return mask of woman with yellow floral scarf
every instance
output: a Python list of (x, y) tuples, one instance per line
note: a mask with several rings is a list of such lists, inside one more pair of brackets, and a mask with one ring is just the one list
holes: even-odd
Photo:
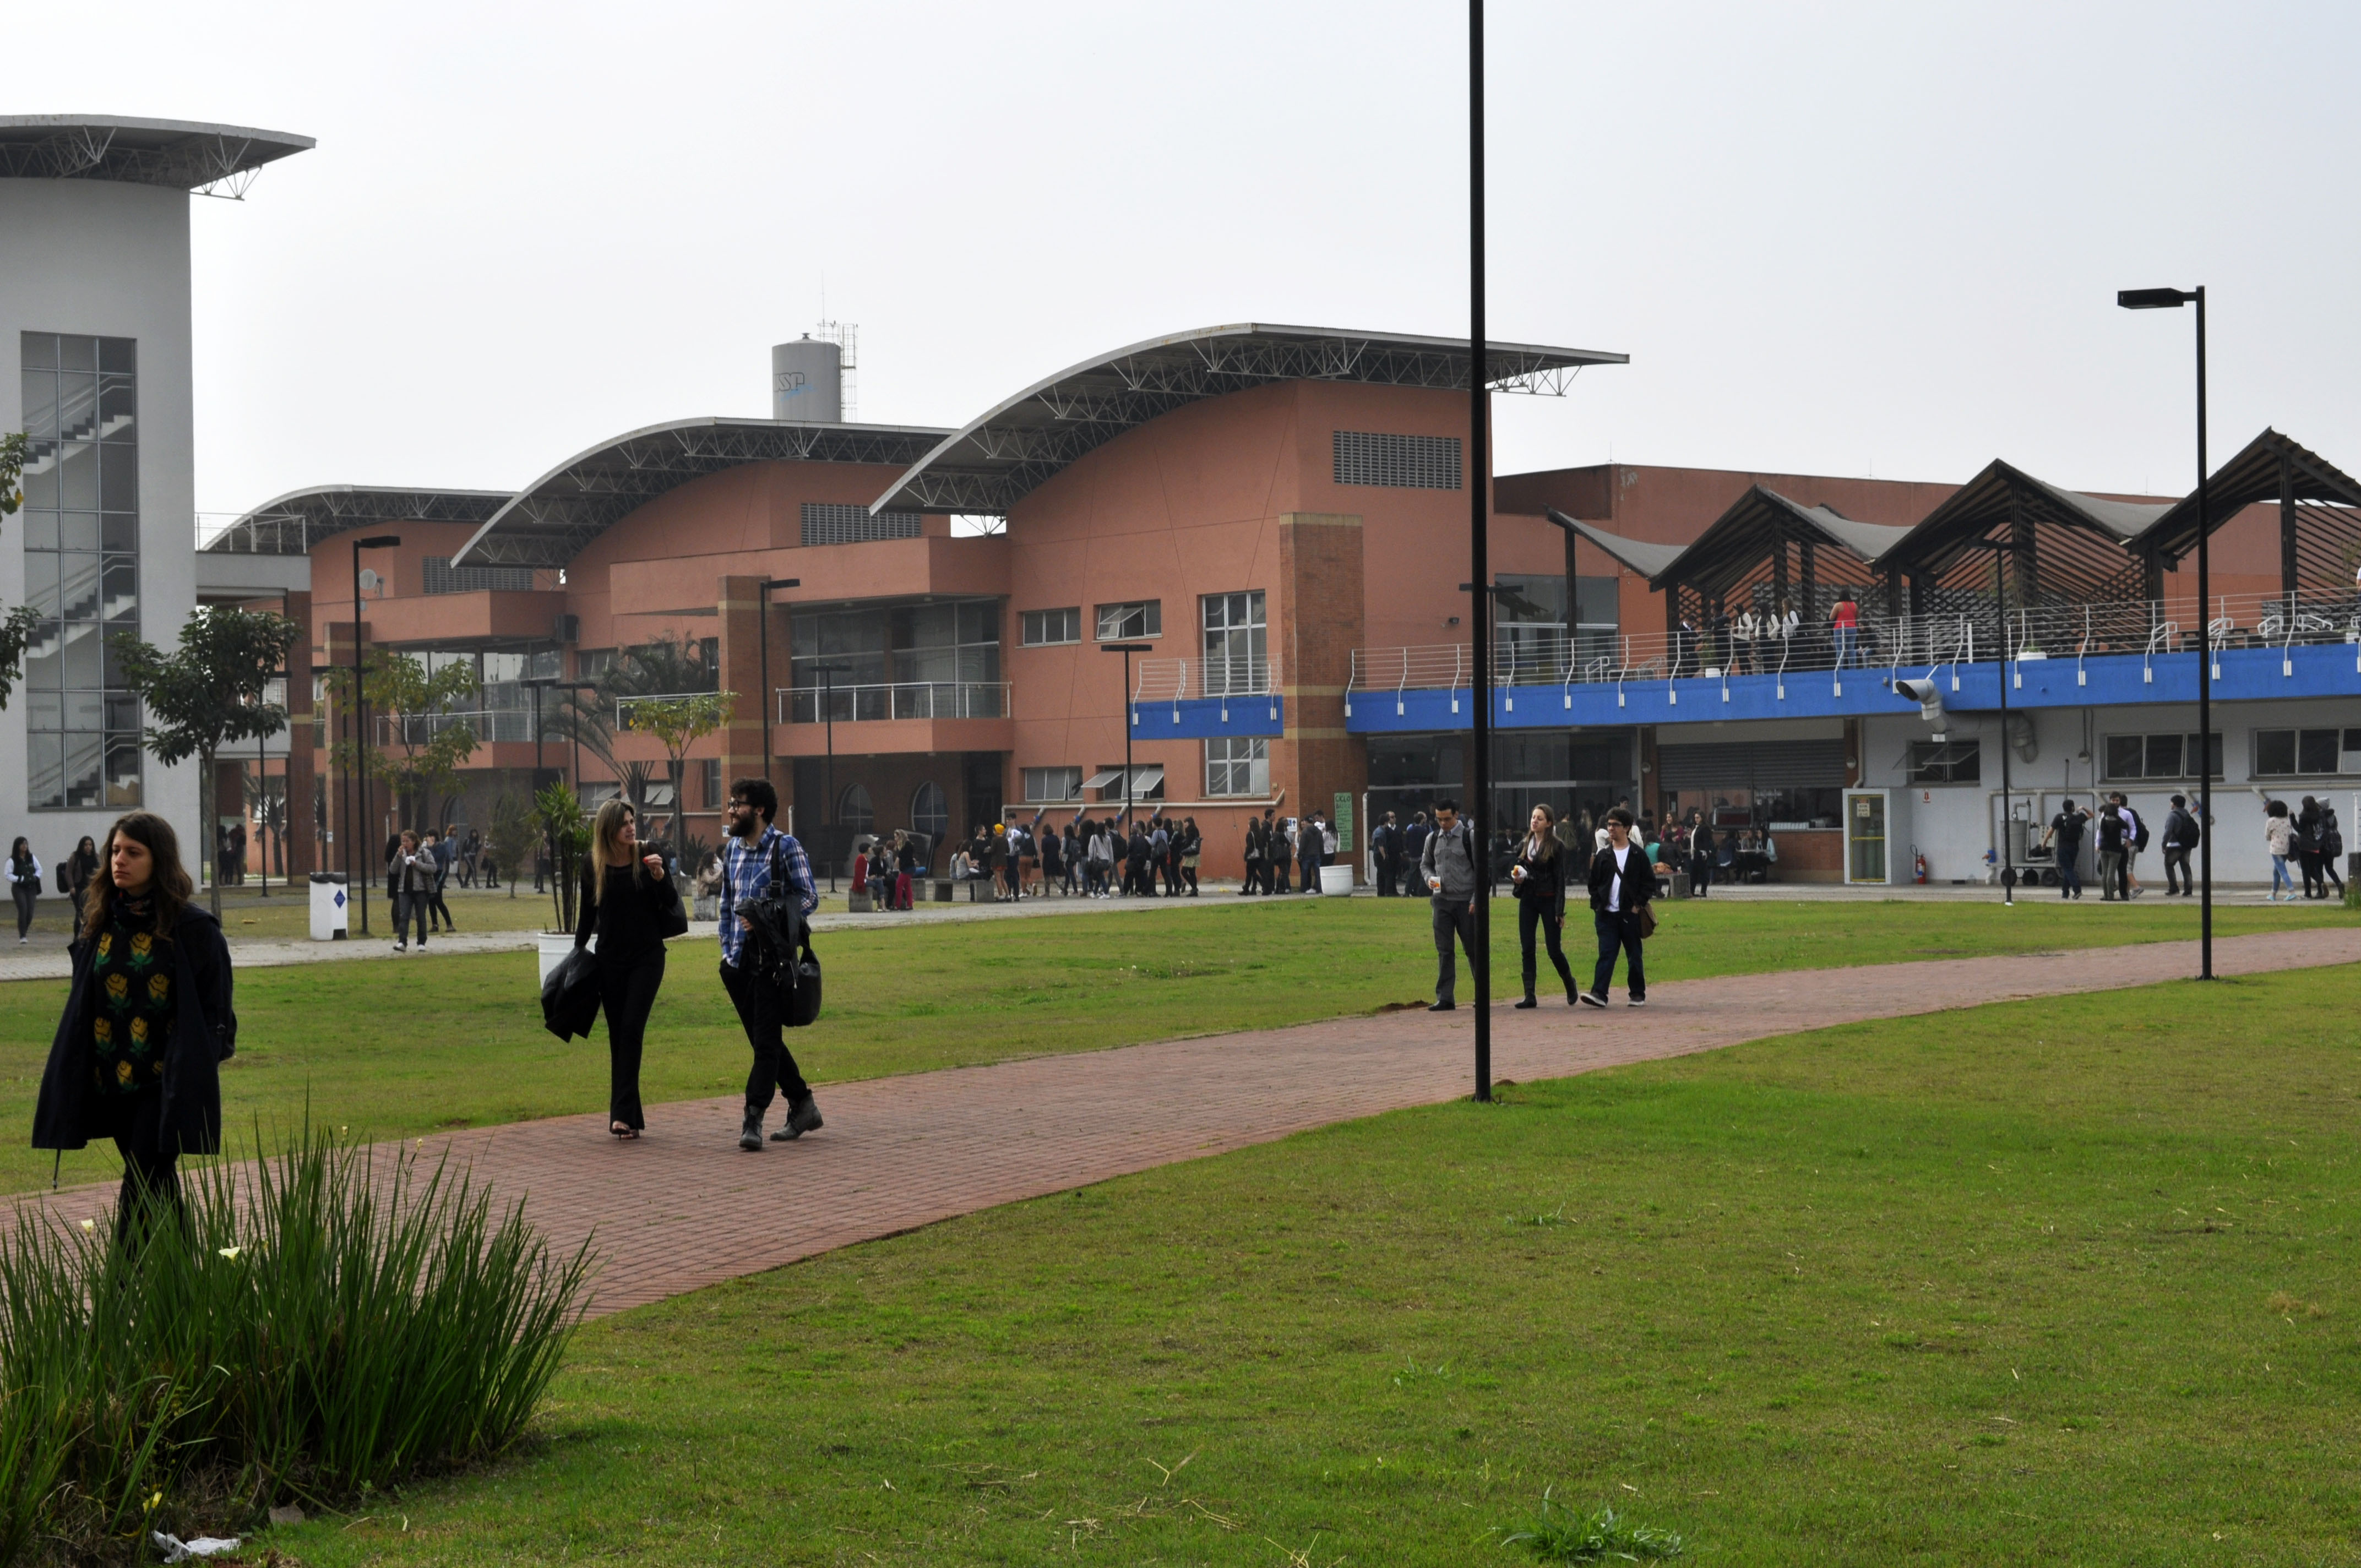
[(217, 923), (190, 903), (193, 890), (170, 823), (150, 813), (134, 811), (110, 828), (100, 871), (89, 887), (73, 950), (73, 981), (44, 1076), (35, 1118), (34, 1147), (79, 1150), (94, 1136), (112, 1136), (126, 1164), (117, 1216), (117, 1236), (132, 1234), (144, 1204), (180, 1205), (176, 1162), (181, 1153), (217, 1153), (220, 1140), (219, 1063), (235, 1048), (230, 959)]

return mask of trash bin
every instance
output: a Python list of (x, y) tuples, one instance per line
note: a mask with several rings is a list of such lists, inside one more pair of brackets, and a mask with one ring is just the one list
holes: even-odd
[(309, 916), (310, 938), (315, 940), (341, 940), (346, 938), (348, 928), (347, 877), (343, 873), (310, 873)]
[(1353, 887), (1353, 867), (1349, 864), (1339, 864), (1320, 867), (1321, 891), (1323, 896), (1345, 896), (1350, 894)]

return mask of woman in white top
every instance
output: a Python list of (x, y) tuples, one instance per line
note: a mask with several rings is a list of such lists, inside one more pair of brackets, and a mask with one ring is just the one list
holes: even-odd
[(1754, 645), (1763, 630), (1763, 622), (1750, 604), (1732, 622), (1730, 635), (1732, 647), (1730, 663), (1733, 673), (1749, 674), (1759, 673), (1759, 663)]

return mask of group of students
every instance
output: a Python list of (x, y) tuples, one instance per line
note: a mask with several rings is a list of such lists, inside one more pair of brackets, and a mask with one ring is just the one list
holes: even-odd
[(1244, 841), (1244, 875), (1240, 895), (1276, 895), (1290, 892), (1290, 869), (1293, 866), (1301, 893), (1321, 894), (1321, 869), (1333, 862), (1340, 844), (1338, 831), (1323, 812), (1315, 810), (1309, 818), (1278, 818), (1275, 807), (1267, 807), (1260, 817), (1249, 817)]
[(2149, 848), (2160, 831), (2167, 883), (2166, 896), (2190, 896), (2197, 890), (2189, 857), (2202, 840), (2203, 829), (2183, 795), (2170, 795), (2170, 808), (2160, 828), (2151, 828), (2119, 790), (2100, 800), (2095, 818), (2068, 797), (2048, 826), (2039, 843), (2050, 850), (2062, 900), (2079, 899), (2084, 894), (2080, 861), (2086, 834), (2095, 834), (2093, 845), (2103, 902), (2127, 902), (2146, 891), (2136, 874), (2136, 857)]
[[(869, 893), (881, 911), (908, 911), (914, 907), (916, 884), (926, 874), (929, 857), (908, 829), (896, 829), (890, 839), (876, 839), (854, 855), (851, 870), (851, 889), (855, 894)], [(718, 892), (719, 877), (719, 860), (709, 857), (707, 868), (700, 872), (700, 886), (709, 884)]]
[[(1640, 1008), (1646, 1004), (1644, 943), (1654, 925), (1652, 905), (1658, 890), (1655, 869), (1636, 835), (1636, 819), (1627, 806), (1611, 808), (1597, 828), (1584, 874), (1598, 946), (1591, 986), (1580, 990), (1562, 942), (1565, 908), (1581, 840), (1568, 844), (1550, 806), (1536, 805), (1508, 871), (1518, 904), (1523, 993), (1519, 1009), (1537, 1007), (1538, 938), (1565, 990), (1568, 1006), (1607, 1007), (1618, 961), (1627, 961), (1627, 1005)], [(1429, 892), (1438, 966), (1433, 1013), (1455, 1009), (1456, 949), (1465, 949), (1471, 966), (1484, 962), (1477, 948), (1475, 902), (1484, 894), (1472, 827), (1462, 818), (1454, 799), (1436, 802), (1431, 826), (1418, 850), (1417, 874)]]
[(1858, 600), (1851, 589), (1841, 589), (1826, 624), (1810, 629), (1816, 646), (1799, 647), (1806, 630), (1799, 614), (1784, 598), (1759, 611), (1749, 602), (1733, 618), (1723, 606), (1713, 606), (1701, 626), (1695, 616), (1683, 615), (1672, 652), (1675, 675), (1692, 674), (1708, 667), (1719, 667), (1732, 674), (1762, 674), (1767, 669), (1841, 668), (1863, 663), (1868, 656)]
[(2334, 883), (2334, 898), (2343, 901), (2346, 887), (2335, 863), (2345, 851), (2336, 814), (2326, 802), (2304, 795), (2299, 811), (2291, 812), (2284, 800), (2271, 799), (2266, 802), (2265, 836), (2273, 863), (2273, 881), (2268, 901), (2280, 902), (2282, 887), (2289, 902), (2296, 897), (2287, 862), (2295, 859), (2301, 872), (2304, 899), (2329, 899), (2329, 883)]
[(1042, 811), (1028, 824), (994, 824), (988, 830), (981, 828), (967, 846), (953, 856), (952, 879), (991, 883), (997, 901), (1015, 901), (1052, 893), (1102, 899), (1121, 896), (1159, 896), (1179, 897), (1198, 897), (1202, 836), (1192, 816), (1176, 818), (1159, 814), (1126, 825), (1118, 819), (1086, 820), (1079, 817), (1062, 828), (1045, 824)]

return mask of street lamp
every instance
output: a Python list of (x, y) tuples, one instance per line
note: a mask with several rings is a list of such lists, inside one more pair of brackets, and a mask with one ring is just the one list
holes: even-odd
[(800, 587), (799, 577), (765, 579), (760, 584), (761, 597), (758, 613), (759, 681), (762, 702), (762, 746), (764, 781), (772, 783), (773, 750), (771, 739), (772, 713), (774, 698), (769, 681), (767, 641), (768, 613), (773, 591), (779, 588)]
[(2013, 541), (1978, 540), (1972, 546), (1993, 551), (1996, 612), (1999, 630), (2000, 740), (2003, 772), (2003, 812), (2000, 833), (2003, 864), (2001, 878), (2004, 905), (2013, 906), (2015, 876), (2010, 834), (2012, 784), (2011, 778), (2008, 696), (2010, 681), (2004, 565), (2008, 555), (2018, 548)]
[[(369, 876), (355, 874), (355, 855), (370, 806), (370, 786), (366, 761), (368, 751), (367, 736), (368, 713), (363, 681), (362, 649), (363, 629), (359, 556), (362, 551), (401, 546), (401, 536), (387, 534), (358, 538), (352, 543), (352, 576), (354, 615), (353, 686), (356, 724), (354, 761), (358, 767), (359, 817), (347, 817), (347, 827), (353, 837), (348, 840), (346, 854), (348, 885), (358, 883), (361, 937), (369, 936), (368, 896)], [(348, 769), (348, 810), (350, 787), (354, 781)]]
[[(544, 689), (560, 684), (557, 676), (522, 678), (518, 684), (534, 690), (533, 718), (533, 735), (535, 747), (534, 792), (536, 795), (543, 785), (544, 732), (542, 695)], [(544, 847), (553, 877), (559, 873), (555, 853), (554, 828), (544, 818)], [(537, 875), (535, 893), (544, 892)]]
[(838, 826), (837, 800), (833, 784), (833, 726), (832, 677), (834, 674), (851, 672), (852, 666), (836, 662), (813, 665), (812, 671), (823, 677), (822, 714), (824, 722), (826, 762), (824, 779), (824, 790), (826, 794), (824, 825), (830, 829), (828, 847), (830, 891), (834, 893), (836, 876), (834, 852), (836, 845), (832, 830)]
[(1125, 744), (1124, 797), (1124, 822), (1127, 828), (1131, 817), (1134, 788), (1133, 746), (1134, 717), (1131, 675), (1131, 655), (1154, 652), (1154, 644), (1141, 642), (1102, 643), (1102, 652), (1120, 653), (1124, 659), (1123, 699)]
[(1469, 206), (1470, 326), (1470, 440), (1466, 467), (1469, 482), (1473, 641), (1472, 827), (1479, 872), (1474, 908), (1476, 939), (1470, 963), (1474, 990), (1475, 1100), (1490, 1102), (1489, 878), (1491, 692), (1493, 607), (1488, 550), (1489, 450), (1487, 401), (1485, 106), (1483, 0), (1469, 0), (1468, 17), (1470, 202)]
[(2197, 620), (2201, 633), (2201, 648), (2196, 674), (2199, 725), (2199, 793), (2201, 911), (2201, 980), (2212, 980), (2213, 889), (2211, 872), (2213, 837), (2209, 789), (2213, 773), (2210, 710), (2211, 660), (2209, 534), (2212, 522), (2208, 489), (2205, 290), (2202, 285), (2191, 291), (2167, 288), (2119, 291), (2118, 306), (2129, 310), (2176, 309), (2191, 302), (2195, 305), (2196, 431), (2198, 527), (2197, 537)]

